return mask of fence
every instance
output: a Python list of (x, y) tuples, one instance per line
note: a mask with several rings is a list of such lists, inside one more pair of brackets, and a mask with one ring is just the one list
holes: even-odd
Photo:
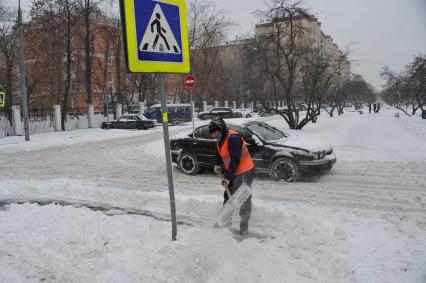
[[(65, 124), (65, 130), (68, 131), (79, 129), (88, 129), (89, 127), (89, 123), (88, 116), (86, 115), (72, 115), (74, 116), (67, 115), (67, 116)], [(106, 117), (102, 114), (95, 114), (94, 117), (94, 123), (93, 127), (98, 128), (101, 126), (102, 122), (106, 122), (107, 121), (107, 117)]]
[[(56, 130), (56, 121), (60, 122), (61, 118), (54, 115), (60, 115), (60, 108), (53, 109), (37, 109), (28, 109), (29, 125), (30, 134), (32, 135), (53, 132)], [(12, 122), (10, 122), (4, 110), (0, 108), (0, 138), (17, 135), (22, 135), (24, 130), (24, 124), (22, 119), (23, 115), (22, 110), (17, 107), (12, 108), (13, 116)], [(65, 117), (65, 131), (70, 131), (78, 129), (89, 129), (89, 124), (88, 109), (84, 108), (72, 108), (67, 111), (67, 115)], [(93, 115), (92, 127), (96, 128), (100, 128), (103, 122), (107, 122), (108, 118), (101, 114)], [(110, 114), (108, 119), (112, 120), (114, 115)], [(14, 125), (14, 121), (18, 121), (16, 125)]]
[[(28, 113), (29, 119), (29, 130), (31, 135), (45, 133), (54, 132), (56, 127), (55, 126), (55, 109), (29, 109)], [(78, 129), (88, 129), (89, 125), (88, 110), (85, 108), (76, 108), (68, 110), (65, 121), (65, 130), (70, 131)], [(17, 121), (21, 121), (21, 127), (16, 127), (9, 121), (5, 112), (0, 108), (0, 138), (16, 135), (23, 134), (24, 125), (22, 120), (23, 114), (19, 107), (14, 110), (14, 116), (18, 117), (20, 115), (21, 119), (17, 117)], [(103, 122), (107, 122), (107, 118), (102, 114), (95, 114), (93, 117), (93, 122), (92, 127), (99, 128)], [(110, 120), (113, 118), (113, 115), (109, 114)], [(18, 132), (15, 134), (15, 127)]]
[[(46, 133), (55, 131), (54, 109), (30, 109), (28, 110), (29, 122), (29, 127), (30, 133), (31, 135), (36, 134)], [(21, 112), (21, 117), (23, 117), (22, 113), (22, 109)], [(22, 128), (24, 128), (23, 123), (22, 121)]]
[(14, 135), (14, 131), (13, 127), (7, 117), (1, 112), (0, 113), (0, 138), (2, 138), (8, 136), (12, 136)]

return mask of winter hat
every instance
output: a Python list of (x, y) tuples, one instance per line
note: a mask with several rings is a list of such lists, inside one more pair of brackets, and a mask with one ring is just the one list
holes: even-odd
[(212, 133), (216, 131), (220, 131), (222, 133), (226, 131), (226, 124), (224, 120), (220, 117), (218, 117), (211, 120), (211, 122), (209, 124), (209, 132)]

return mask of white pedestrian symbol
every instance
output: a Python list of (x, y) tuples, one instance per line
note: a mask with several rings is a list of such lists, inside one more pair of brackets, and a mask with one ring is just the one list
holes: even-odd
[(148, 25), (141, 42), (139, 46), (140, 51), (153, 52), (167, 53), (172, 54), (181, 54), (181, 50), (164, 14), (159, 4), (156, 4), (151, 17)]

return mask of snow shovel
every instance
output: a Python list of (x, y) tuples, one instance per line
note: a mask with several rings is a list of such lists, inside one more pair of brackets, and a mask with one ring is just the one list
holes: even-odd
[(228, 201), (223, 205), (218, 214), (217, 223), (219, 227), (224, 227), (230, 224), (232, 219), (233, 212), (241, 207), (246, 200), (251, 196), (251, 188), (247, 186), (247, 185), (243, 183), (232, 196), (229, 190), (225, 185), (225, 190), (228, 197)]

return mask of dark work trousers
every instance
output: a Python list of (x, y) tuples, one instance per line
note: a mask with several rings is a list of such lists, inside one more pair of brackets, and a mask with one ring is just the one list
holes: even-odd
[[(244, 183), (251, 188), (253, 182), (254, 176), (254, 169), (240, 175), (235, 176), (234, 180), (229, 184), (229, 188), (231, 195), (235, 193), (240, 186)], [(251, 212), (251, 195), (243, 204), (240, 208), (239, 214), (241, 219), (240, 224), (240, 234), (244, 234), (248, 233), (248, 224)], [(228, 196), (225, 190), (224, 197), (224, 204), (229, 200)]]

